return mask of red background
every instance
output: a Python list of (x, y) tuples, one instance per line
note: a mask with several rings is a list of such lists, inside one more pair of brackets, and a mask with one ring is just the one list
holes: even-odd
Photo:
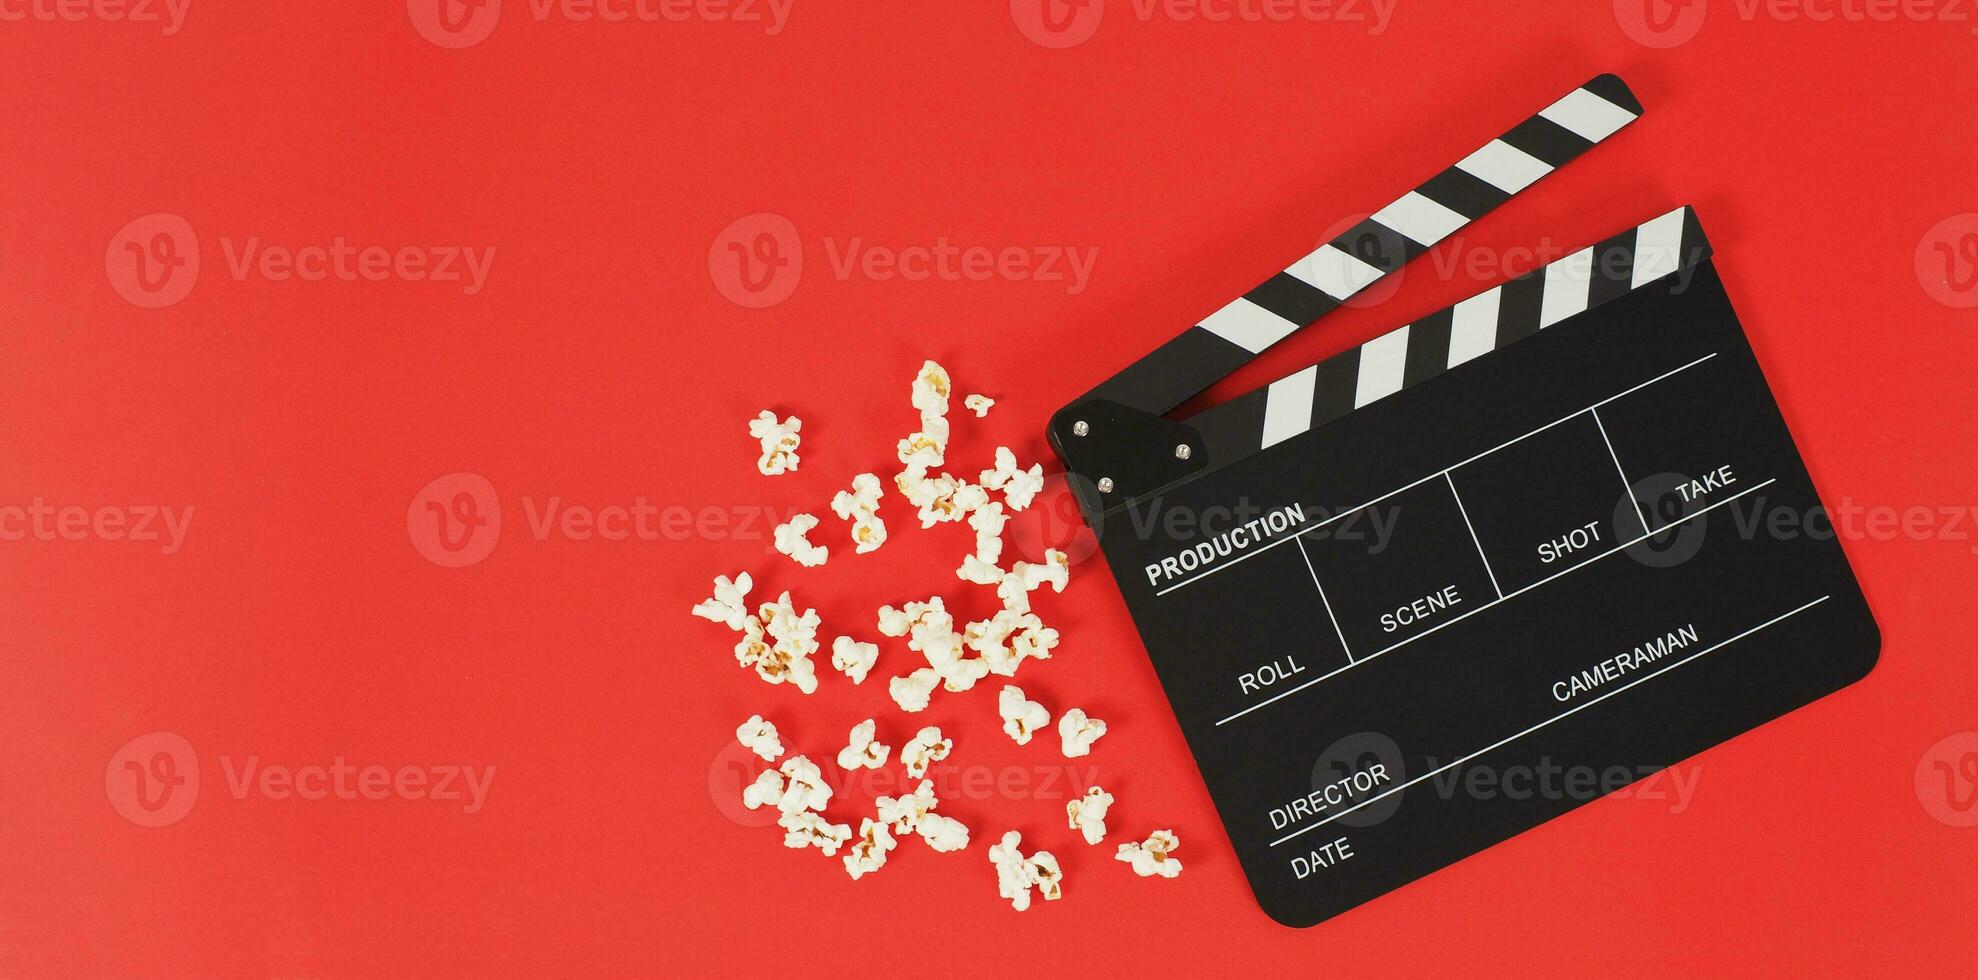
[[(924, 356), (1002, 402), (987, 420), (958, 419), (952, 461), (969, 473), (1000, 443), (1039, 460), (1050, 410), (1320, 240), (1597, 72), (1619, 71), (1649, 108), (1642, 122), (1438, 251), (1444, 259), (1537, 245), (1571, 250), (1683, 203), (1697, 204), (1755, 346), (1829, 505), (1974, 506), (1978, 313), (1934, 300), (1915, 261), (1934, 225), (1977, 208), (1973, 24), (1791, 20), (1717, 0), (1693, 40), (1662, 50), (1633, 41), (1610, 5), (1399, 1), (1390, 23), (1180, 21), (1114, 0), (1089, 41), (1054, 51), (1026, 39), (1007, 4), (796, 3), (787, 25), (542, 21), (514, 0), (483, 43), (450, 51), (424, 40), (401, 5), (194, 1), (181, 32), (111, 20), (0, 22), (0, 505), (195, 507), (183, 548), (102, 539), (0, 541), (5, 660), (0, 730), (10, 761), (0, 804), (0, 971), (8, 975), (403, 975), (437, 973), (1329, 972), (1955, 972), (1978, 898), (1978, 832), (1934, 819), (1914, 784), (1933, 744), (1978, 725), (1973, 540), (1859, 533), (1845, 541), (1887, 637), (1868, 680), (1686, 763), (1693, 799), (1606, 799), (1314, 929), (1286, 931), (1256, 909), (1102, 562), (1078, 565), (1069, 591), (1037, 601), (1065, 645), (1017, 680), (1054, 710), (1080, 704), (1113, 725), (1086, 765), (1118, 796), (1107, 848), (1087, 849), (1064, 827), (1054, 745), (1015, 746), (996, 730), (993, 685), (903, 718), (882, 686), (914, 656), (890, 641), (863, 688), (828, 671), (812, 699), (735, 669), (726, 630), (686, 615), (715, 573), (744, 570), (867, 640), (878, 604), (970, 590), (949, 575), (970, 541), (964, 527), (921, 533), (895, 497), (884, 505), (895, 541), (859, 558), (826, 513), (830, 565), (808, 572), (767, 551), (766, 526), (619, 542), (531, 535), (525, 506), (650, 504), (678, 513), (816, 510), (914, 426), (906, 384)], [(940, 856), (910, 841), (867, 880), (734, 819), (733, 726), (758, 710), (820, 761), (868, 714), (894, 746), (929, 721), (958, 738), (951, 764), (1027, 782), (943, 804), (976, 834), (967, 852)], [(301, 282), (230, 276), (221, 243), (330, 244), (496, 246), (485, 289), (422, 281)], [(251, 758), (290, 768), (327, 763), (496, 766), (484, 810), (439, 801), (234, 798), (221, 768)], [(915, 282), (834, 275), (827, 246), (932, 244), (1097, 249), (1090, 287), (1017, 279)], [(1536, 260), (1514, 253), (1482, 279), (1412, 269), (1391, 299), (1328, 319), (1218, 389), (1238, 392), (1474, 292)], [(460, 570), (429, 563), (408, 540), (406, 511), (428, 481), (459, 470), (483, 475), (499, 492), (505, 528), (487, 560)], [(139, 310), (106, 279), (106, 248), (124, 224), (154, 211), (181, 215), (200, 235), (204, 269), (183, 303)], [(128, 739), (175, 731), (196, 749), (205, 785), (185, 820), (154, 830), (125, 821), (106, 798), (105, 770)], [(756, 310), (725, 300), (708, 272), (718, 233), (758, 211), (784, 216), (800, 234), (807, 268), (786, 301)], [(1066, 898), (1016, 915), (997, 896), (985, 846), (1010, 827), (1065, 860)], [(800, 473), (760, 478), (744, 422), (765, 406), (806, 419)], [(1179, 880), (1137, 880), (1105, 851), (1166, 825), (1184, 839)], [(854, 824), (872, 794), (854, 790), (832, 812)]]

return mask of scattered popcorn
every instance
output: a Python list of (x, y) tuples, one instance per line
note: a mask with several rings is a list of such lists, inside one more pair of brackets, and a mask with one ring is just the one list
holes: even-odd
[(1068, 583), (1069, 556), (1057, 549), (1047, 549), (1043, 563), (1035, 564), (1020, 561), (1012, 564), (1012, 571), (1021, 581), (1026, 592), (1035, 591), (1040, 585), (1050, 584), (1054, 592), (1061, 593)]
[(999, 585), (1005, 576), (1004, 572), (991, 562), (984, 561), (978, 555), (972, 554), (965, 557), (962, 564), (956, 571), (957, 577), (973, 584), (989, 586)]
[(851, 829), (848, 825), (828, 823), (819, 813), (803, 810), (792, 812), (787, 811), (778, 819), (778, 826), (786, 831), (784, 842), (786, 847), (794, 848), (817, 847), (827, 856), (833, 856), (851, 837)]
[(1001, 536), (1009, 518), (1002, 504), (989, 502), (971, 512), (967, 521), (976, 533), (976, 546), (975, 557), (981, 562), (993, 567), (1000, 561), (1003, 544)]
[(1170, 854), (1179, 847), (1178, 839), (1171, 830), (1157, 830), (1142, 843), (1121, 843), (1116, 854), (1116, 860), (1129, 863), (1136, 874), (1142, 877), (1155, 876), (1174, 878), (1181, 872), (1181, 863)]
[[(805, 694), (813, 693), (817, 686), (815, 669), (809, 658), (819, 649), (815, 637), (819, 622), (815, 610), (807, 610), (800, 616), (796, 612), (786, 591), (776, 602), (761, 604), (756, 618), (743, 621), (744, 635), (735, 648), (736, 657), (741, 666), (754, 668), (760, 677), (771, 683), (791, 683)], [(764, 642), (765, 632), (773, 643)]]
[(1014, 685), (1006, 685), (999, 691), (998, 708), (1004, 729), (1019, 745), (1028, 744), (1035, 732), (1049, 723), (1050, 715), (1041, 704), (1026, 699), (1024, 692)]
[(784, 794), (785, 780), (778, 770), (770, 769), (762, 771), (752, 784), (744, 788), (743, 801), (746, 808), (752, 810), (765, 806), (778, 806)]
[(935, 688), (940, 682), (940, 675), (931, 668), (920, 668), (907, 675), (892, 678), (889, 682), (889, 695), (904, 712), (916, 713), (925, 709)]
[(970, 394), (965, 397), (963, 406), (978, 418), (986, 417), (996, 401), (980, 394)]
[(878, 769), (883, 765), (890, 753), (890, 747), (875, 740), (876, 721), (868, 718), (851, 729), (849, 744), (839, 752), (836, 760), (840, 768), (848, 771), (861, 768)]
[(919, 835), (930, 848), (937, 852), (950, 852), (963, 849), (969, 844), (969, 829), (956, 819), (935, 813), (928, 813), (923, 816), (916, 830)]
[(891, 827), (894, 832), (900, 834), (914, 833), (922, 820), (933, 811), (938, 802), (933, 792), (932, 780), (922, 779), (911, 793), (896, 797), (881, 796), (876, 799), (875, 806), (880, 819)]
[(779, 422), (772, 411), (764, 410), (749, 425), (749, 434), (759, 441), (762, 453), (758, 463), (759, 473), (770, 476), (796, 471), (799, 465), (797, 450), (800, 440), (801, 419), (791, 415), (786, 422)]
[(945, 416), (948, 410), (951, 391), (951, 382), (945, 369), (933, 360), (926, 360), (914, 380), (912, 388), (912, 403), (924, 418)]
[(831, 663), (834, 669), (841, 671), (856, 684), (862, 684), (876, 661), (878, 650), (877, 644), (858, 642), (847, 636), (839, 636), (834, 639)]
[(746, 572), (741, 572), (733, 581), (723, 575), (717, 575), (714, 581), (714, 590), (711, 598), (695, 605), (692, 609), (693, 615), (728, 626), (731, 630), (740, 631), (744, 629), (743, 623), (749, 616), (745, 598), (752, 587), (752, 580)]
[(758, 715), (751, 715), (749, 719), (738, 727), (736, 734), (737, 741), (768, 762), (775, 762), (782, 754), (784, 750), (775, 726)]
[(1062, 897), (1061, 872), (1055, 857), (1047, 851), (1039, 851), (1027, 858), (1020, 852), (1021, 834), (1013, 830), (1006, 833), (999, 843), (990, 847), (989, 858), (997, 872), (999, 895), (1009, 900), (1016, 911), (1026, 911), (1030, 905), (1032, 888), (1040, 888), (1046, 900), (1056, 900)]
[(878, 549), (886, 540), (886, 527), (878, 516), (878, 503), (882, 493), (881, 483), (873, 473), (862, 473), (853, 478), (851, 491), (840, 491), (831, 502), (832, 510), (839, 518), (853, 522), (852, 537), (855, 543), (855, 554), (865, 554)]
[(1080, 832), (1088, 845), (1096, 845), (1102, 842), (1107, 832), (1105, 817), (1114, 800), (1113, 796), (1097, 786), (1090, 787), (1084, 796), (1068, 801), (1066, 806), (1069, 828)]
[(948, 757), (952, 750), (953, 744), (951, 740), (943, 738), (940, 727), (929, 726), (923, 728), (902, 747), (900, 757), (908, 776), (916, 779), (924, 777), (931, 765)]
[(823, 811), (834, 793), (824, 778), (820, 769), (805, 756), (795, 755), (786, 760), (778, 770), (787, 782), (778, 801), (779, 808), (787, 814), (804, 810)]
[(1010, 510), (1019, 511), (1026, 509), (1044, 486), (1042, 463), (1035, 464), (1027, 470), (1019, 469), (1013, 452), (1006, 447), (998, 447), (995, 453), (995, 468), (980, 472), (977, 482), (987, 489), (1002, 492)]
[(865, 817), (861, 822), (857, 840), (842, 860), (851, 878), (856, 880), (863, 875), (877, 870), (885, 865), (887, 853), (896, 847), (895, 840), (884, 824)]
[(818, 517), (801, 512), (774, 529), (774, 547), (780, 553), (790, 557), (804, 567), (816, 567), (825, 563), (828, 557), (827, 547), (811, 544), (807, 539), (807, 534), (819, 524)]
[(1067, 758), (1077, 758), (1089, 754), (1092, 743), (1107, 733), (1107, 724), (1102, 720), (1089, 717), (1081, 708), (1071, 708), (1061, 716), (1058, 727), (1063, 755)]

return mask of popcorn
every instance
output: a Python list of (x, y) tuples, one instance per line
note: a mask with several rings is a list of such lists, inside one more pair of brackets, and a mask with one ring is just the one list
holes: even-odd
[(1013, 452), (1006, 447), (998, 447), (995, 453), (995, 468), (980, 472), (977, 483), (988, 489), (1002, 492), (1009, 508), (1014, 511), (1021, 511), (1027, 508), (1044, 486), (1042, 463), (1035, 464), (1027, 470), (1019, 469)]
[(1006, 685), (1000, 691), (998, 701), (999, 714), (1003, 721), (1003, 728), (1019, 745), (1028, 744), (1035, 732), (1049, 723), (1050, 714), (1041, 704), (1026, 699), (1024, 692), (1014, 685)]
[(962, 564), (956, 571), (957, 577), (973, 584), (988, 586), (999, 585), (1006, 574), (992, 562), (985, 561), (974, 553), (965, 557)]
[(861, 822), (857, 841), (843, 858), (843, 862), (850, 877), (855, 880), (866, 874), (877, 870), (885, 864), (887, 854), (897, 846), (895, 840), (884, 824), (865, 817)]
[(906, 834), (915, 832), (922, 820), (932, 813), (938, 802), (933, 792), (932, 780), (921, 779), (912, 793), (897, 797), (879, 796), (874, 803), (880, 819), (889, 825), (895, 833)]
[(929, 726), (923, 728), (901, 748), (900, 757), (908, 776), (916, 779), (924, 777), (931, 765), (948, 757), (952, 750), (953, 744), (951, 740), (943, 738), (940, 727)]
[(1179, 847), (1178, 839), (1171, 830), (1157, 830), (1142, 843), (1121, 843), (1116, 853), (1116, 860), (1129, 863), (1136, 874), (1142, 877), (1155, 876), (1166, 878), (1174, 878), (1181, 872), (1181, 863), (1170, 854)]
[(1079, 831), (1088, 845), (1096, 845), (1102, 842), (1107, 832), (1104, 820), (1110, 807), (1114, 801), (1114, 797), (1096, 785), (1087, 790), (1084, 796), (1067, 801), (1066, 808), (1070, 829)]
[(924, 418), (945, 416), (948, 410), (951, 391), (951, 382), (947, 372), (942, 366), (931, 360), (926, 360), (912, 384), (912, 403)]
[(1051, 650), (1059, 645), (1060, 634), (1057, 630), (1043, 626), (1034, 615), (1027, 617), (1027, 626), (1012, 638), (1011, 644), (1012, 652), (1019, 662), (1024, 658), (1049, 659)]
[(1061, 716), (1058, 727), (1063, 755), (1067, 758), (1077, 758), (1089, 754), (1092, 743), (1107, 733), (1107, 724), (1102, 720), (1089, 717), (1081, 708), (1071, 708)]
[[(815, 637), (819, 622), (815, 610), (807, 610), (800, 616), (796, 613), (788, 592), (784, 592), (777, 602), (761, 604), (756, 618), (743, 621), (744, 634), (733, 650), (740, 666), (754, 668), (761, 678), (771, 683), (791, 683), (805, 694), (813, 693), (817, 686), (815, 669), (809, 657), (819, 649)], [(774, 643), (763, 642), (766, 633)]]
[(858, 642), (847, 636), (834, 637), (831, 662), (833, 668), (842, 672), (856, 684), (862, 684), (876, 661), (878, 650), (877, 644)]
[(774, 725), (758, 715), (752, 715), (737, 730), (736, 735), (737, 741), (768, 762), (773, 762), (785, 752), (778, 733)]
[(881, 483), (873, 473), (862, 473), (853, 478), (851, 491), (839, 491), (833, 499), (831, 506), (833, 511), (839, 518), (853, 522), (852, 537), (855, 543), (855, 554), (865, 554), (878, 549), (885, 542), (887, 534), (885, 525), (878, 517), (878, 502), (882, 493)]
[(920, 668), (907, 675), (892, 678), (888, 684), (889, 695), (904, 712), (916, 713), (925, 709), (935, 688), (941, 681), (940, 675), (933, 668)]
[(752, 580), (746, 572), (741, 572), (733, 581), (724, 575), (717, 575), (714, 581), (714, 589), (712, 597), (692, 607), (692, 615), (728, 626), (731, 630), (740, 631), (744, 629), (743, 623), (749, 616), (745, 598), (752, 587)]
[(985, 418), (996, 401), (980, 394), (968, 394), (964, 400), (964, 407), (971, 412), (978, 418)]
[(823, 811), (834, 794), (818, 767), (801, 754), (786, 759), (779, 770), (787, 782), (776, 802), (785, 815), (803, 811)]
[(914, 624), (918, 623), (932, 613), (942, 613), (946, 612), (944, 601), (941, 597), (935, 596), (924, 602), (908, 602), (903, 609), (896, 609), (889, 605), (882, 606), (878, 612), (878, 628), (882, 635), (895, 638), (906, 637)]
[(808, 811), (784, 812), (777, 825), (785, 830), (784, 843), (786, 847), (801, 849), (810, 846), (818, 847), (826, 856), (832, 856), (851, 838), (851, 830), (848, 825), (828, 823), (819, 813)]
[(783, 797), (785, 785), (784, 777), (778, 770), (771, 769), (761, 772), (753, 783), (743, 789), (743, 805), (751, 811), (764, 806), (777, 806)]
[(1034, 564), (1020, 561), (1012, 564), (1012, 571), (1021, 581), (1026, 592), (1035, 591), (1040, 585), (1051, 584), (1053, 592), (1061, 593), (1068, 583), (1069, 558), (1063, 551), (1056, 549), (1047, 549), (1043, 564)]
[(797, 450), (801, 438), (799, 432), (803, 421), (792, 414), (786, 422), (778, 422), (773, 411), (764, 410), (749, 425), (749, 434), (759, 441), (762, 454), (758, 462), (759, 473), (770, 476), (796, 471), (799, 465)]
[(1006, 833), (999, 843), (990, 847), (989, 858), (997, 872), (999, 895), (1009, 900), (1016, 911), (1026, 911), (1030, 905), (1032, 888), (1040, 888), (1046, 901), (1062, 898), (1060, 869), (1055, 857), (1047, 851), (1039, 851), (1027, 858), (1020, 852), (1021, 834), (1013, 830)]
[(839, 767), (848, 771), (861, 768), (878, 769), (883, 765), (891, 751), (890, 747), (876, 741), (874, 737), (876, 726), (875, 719), (867, 719), (851, 729), (849, 744), (839, 752), (836, 760)]
[(959, 820), (935, 813), (928, 813), (923, 816), (916, 830), (925, 843), (936, 852), (951, 852), (965, 848), (969, 842), (969, 830)]
[(1003, 548), (1001, 536), (1009, 519), (1002, 503), (989, 502), (971, 512), (967, 521), (976, 533), (976, 546), (975, 557), (981, 562), (993, 567), (999, 562)]
[(816, 567), (825, 563), (828, 557), (827, 547), (811, 544), (807, 539), (807, 534), (819, 524), (818, 518), (808, 513), (800, 513), (774, 529), (774, 546), (778, 552), (790, 557), (804, 567)]

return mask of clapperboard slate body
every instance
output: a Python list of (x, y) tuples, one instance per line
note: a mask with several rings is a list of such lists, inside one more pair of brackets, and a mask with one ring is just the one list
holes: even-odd
[(1196, 392), (1636, 118), (1642, 109), (1618, 78), (1599, 77), (1131, 366), (1055, 415), (1049, 433), (1149, 651), (1259, 902), (1280, 923), (1310, 926), (1561, 814), (1597, 793), (1563, 773), (1642, 773), (1672, 764), (1864, 677), (1877, 658), (1880, 633), (1835, 540), (1767, 534), (1763, 518), (1781, 508), (1803, 516), (1821, 505), (1717, 274), (1697, 216), (1684, 208), (1182, 422), (1162, 417)]

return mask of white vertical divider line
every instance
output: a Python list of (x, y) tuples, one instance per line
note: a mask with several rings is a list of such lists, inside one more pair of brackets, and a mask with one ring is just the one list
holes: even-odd
[(1602, 437), (1623, 487), (1623, 491), (1641, 523), (1643, 531), (1652, 535), (1639, 501), (1635, 498), (1631, 482), (1626, 475), (1596, 406), (1589, 410)]
[(1504, 598), (1504, 594), (1481, 544), (1461, 497), (1454, 484), (1450, 472), (1446, 470), (1443, 475), (1451, 493), (1457, 505), (1472, 539), (1473, 543), (1500, 600)]
[(1344, 651), (1349, 660), (1349, 665), (1357, 663), (1339, 625), (1322, 585), (1317, 578), (1315, 569), (1304, 546), (1302, 537), (1293, 539), (1305, 563), (1319, 597)]

